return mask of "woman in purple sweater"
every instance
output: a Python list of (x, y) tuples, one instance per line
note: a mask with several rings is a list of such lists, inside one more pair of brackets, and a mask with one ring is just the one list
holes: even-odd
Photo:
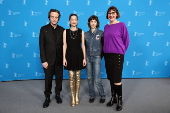
[[(119, 12), (117, 8), (113, 6), (111, 6), (107, 11), (107, 13), (106, 18), (110, 20), (110, 23), (104, 26), (104, 44), (103, 48), (105, 61), (106, 72), (108, 80), (110, 81), (111, 91), (112, 96), (110, 101), (107, 104), (107, 106), (112, 106), (114, 103), (117, 104), (116, 110), (119, 111), (122, 109), (122, 85), (121, 81), (122, 75), (123, 65), (124, 59), (124, 55), (128, 47), (129, 43), (129, 38), (127, 29), (125, 24), (124, 23), (117, 20), (120, 16)], [(117, 93), (117, 97), (116, 95)]]

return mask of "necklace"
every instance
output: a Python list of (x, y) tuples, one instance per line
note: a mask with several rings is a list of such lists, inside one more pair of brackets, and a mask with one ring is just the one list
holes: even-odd
[(70, 29), (70, 36), (72, 39), (76, 39), (78, 30), (74, 31), (71, 31)]

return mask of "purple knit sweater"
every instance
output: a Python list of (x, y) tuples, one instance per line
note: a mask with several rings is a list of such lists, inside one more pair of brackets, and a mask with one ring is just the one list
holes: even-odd
[(126, 51), (130, 42), (129, 39), (128, 31), (127, 30), (126, 25), (122, 22), (118, 22), (120, 23), (110, 25), (106, 24), (108, 25), (105, 25), (104, 30), (104, 44), (103, 49), (104, 53), (112, 53), (125, 54)]

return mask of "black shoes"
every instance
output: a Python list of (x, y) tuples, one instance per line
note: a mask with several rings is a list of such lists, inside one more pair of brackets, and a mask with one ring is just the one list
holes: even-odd
[(120, 95), (118, 98), (118, 103), (116, 109), (118, 111), (122, 110), (122, 106), (123, 102), (122, 101), (122, 97)]
[(62, 99), (61, 99), (60, 95), (56, 95), (55, 98), (57, 103), (60, 104), (62, 103)]
[(47, 108), (48, 107), (50, 102), (51, 102), (50, 97), (46, 97), (45, 102), (43, 104), (43, 108)]
[(100, 98), (100, 103), (104, 103), (105, 101), (105, 99), (104, 98)]
[[(90, 98), (89, 101), (89, 103), (93, 103), (95, 100), (95, 98)], [(103, 103), (105, 102), (105, 99), (104, 98), (100, 98), (100, 101), (98, 102)]]
[(112, 96), (111, 99), (107, 104), (108, 108), (110, 106), (114, 106), (112, 105), (117, 103), (117, 99), (116, 96)]
[[(51, 101), (50, 96), (46, 96), (45, 102), (43, 104), (43, 108), (47, 108), (49, 105)], [(62, 103), (62, 98), (61, 100), (60, 95), (56, 95), (56, 97), (55, 98), (57, 103), (60, 104)]]
[(89, 103), (93, 103), (95, 99), (96, 98), (90, 98), (89, 101)]

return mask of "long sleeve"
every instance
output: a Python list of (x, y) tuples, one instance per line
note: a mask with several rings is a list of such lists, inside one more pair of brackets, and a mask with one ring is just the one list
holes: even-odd
[(125, 24), (123, 24), (123, 27), (122, 32), (123, 30), (122, 34), (122, 38), (125, 46), (125, 50), (127, 50), (128, 46), (129, 46), (130, 42), (128, 31)]
[(45, 45), (45, 38), (42, 28), (40, 30), (39, 41), (40, 55), (41, 61), (42, 63), (47, 61), (46, 58)]

